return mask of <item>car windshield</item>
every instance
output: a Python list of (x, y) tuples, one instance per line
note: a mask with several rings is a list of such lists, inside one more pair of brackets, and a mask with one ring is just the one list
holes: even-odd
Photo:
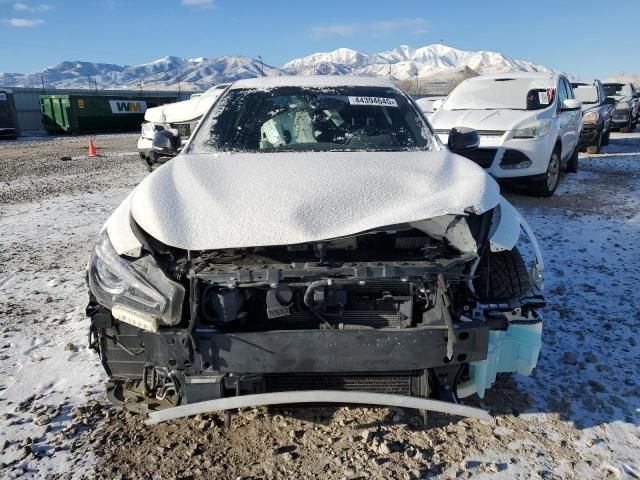
[(608, 84), (604, 84), (607, 96), (612, 96), (623, 95), (625, 94), (624, 90), (625, 84), (609, 83)]
[(428, 126), (410, 102), (394, 88), (378, 87), (308, 88), (298, 87), (278, 87), (270, 89), (231, 89), (220, 100), (213, 109), (192, 143), (191, 151), (196, 153), (217, 151), (230, 152), (327, 151), (345, 150), (352, 151), (395, 151), (432, 149), (436, 143)]
[(555, 87), (551, 80), (530, 78), (493, 78), (477, 78), (463, 82), (451, 92), (442, 106), (443, 110), (496, 110), (500, 109), (523, 110), (534, 110), (547, 109), (555, 100)]
[(574, 87), (574, 91), (576, 98), (585, 104), (598, 104), (598, 95), (597, 90), (595, 86), (579, 86), (575, 88)]

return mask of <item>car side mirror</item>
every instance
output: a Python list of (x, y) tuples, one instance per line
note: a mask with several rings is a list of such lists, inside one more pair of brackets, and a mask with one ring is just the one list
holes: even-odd
[(562, 102), (561, 111), (573, 111), (580, 110), (582, 107), (582, 102), (578, 100), (574, 99), (566, 99)]
[(152, 144), (152, 149), (157, 156), (172, 157), (178, 155), (181, 145), (181, 140), (179, 132), (175, 129), (165, 129), (154, 133)]
[(611, 105), (615, 105), (617, 102), (614, 98), (610, 97), (606, 97), (605, 102), (605, 104)]
[(455, 127), (450, 130), (448, 138), (448, 148), (454, 153), (462, 153), (474, 150), (479, 147), (480, 139), (477, 131), (474, 129), (466, 127)]

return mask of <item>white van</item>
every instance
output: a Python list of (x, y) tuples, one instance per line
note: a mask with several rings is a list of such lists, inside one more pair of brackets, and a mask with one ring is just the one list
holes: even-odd
[(464, 155), (484, 168), (494, 177), (501, 180), (516, 180), (527, 183), (534, 195), (546, 197), (552, 196), (558, 185), (561, 166), (570, 172), (577, 172), (579, 142), (582, 126), (581, 102), (576, 99), (569, 80), (563, 74), (549, 73), (510, 73), (475, 77), (464, 81), (454, 89), (441, 106), (429, 119), (442, 140), (446, 143), (450, 129), (459, 126), (469, 127), (478, 130), (480, 137), (480, 148)]

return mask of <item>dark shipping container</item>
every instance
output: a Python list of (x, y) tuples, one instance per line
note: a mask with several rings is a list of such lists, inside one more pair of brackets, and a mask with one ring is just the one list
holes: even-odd
[(19, 133), (16, 124), (16, 118), (12, 95), (10, 92), (0, 90), (0, 139), (16, 139)]

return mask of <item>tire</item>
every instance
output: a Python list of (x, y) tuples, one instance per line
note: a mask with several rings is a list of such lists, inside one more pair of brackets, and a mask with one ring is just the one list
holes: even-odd
[(603, 134), (602, 141), (601, 145), (603, 146), (605, 146), (609, 145), (610, 139), (610, 130)]
[[(596, 154), (600, 153), (601, 148), (603, 139), (603, 133), (601, 130), (600, 132), (597, 139), (596, 145), (588, 146), (586, 150), (587, 154)], [(573, 171), (568, 169), (569, 164), (567, 167), (567, 171)], [(576, 162), (576, 168), (577, 166), (577, 160)]]
[(629, 133), (632, 129), (632, 122), (630, 118), (628, 125), (624, 126), (626, 127), (621, 127), (620, 130), (621, 133)]
[(529, 190), (532, 195), (540, 197), (551, 197), (557, 188), (559, 181), (561, 163), (560, 156), (560, 151), (557, 147), (551, 155), (545, 177), (543, 180), (532, 182), (529, 187)]
[(484, 302), (501, 302), (519, 298), (528, 293), (531, 289), (530, 277), (525, 264), (518, 249), (514, 247), (511, 251), (494, 252), (488, 251), (482, 257), (476, 270), (473, 284), (477, 297)]

